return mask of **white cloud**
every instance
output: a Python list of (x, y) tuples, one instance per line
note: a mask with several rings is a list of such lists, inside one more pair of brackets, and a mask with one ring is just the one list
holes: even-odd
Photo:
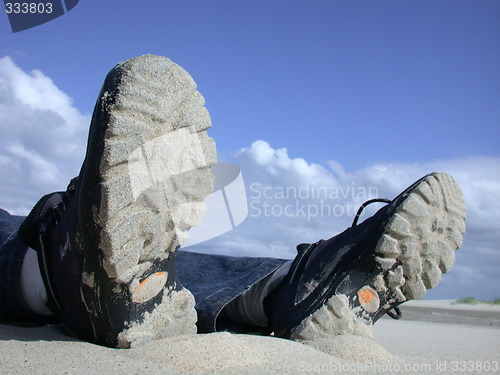
[(289, 183), (293, 185), (300, 184), (306, 179), (311, 183), (335, 183), (335, 179), (331, 172), (321, 165), (307, 162), (302, 158), (290, 158), (286, 148), (274, 149), (266, 142), (262, 140), (257, 140), (250, 147), (241, 149), (236, 156), (240, 165), (250, 165), (256, 169), (255, 174), (259, 172), (261, 177), (271, 179), (279, 177), (284, 184)]
[(8, 56), (0, 59), (0, 130), (2, 134), (0, 141), (0, 172), (2, 176), (2, 188), (0, 192), (0, 207), (14, 214), (27, 214), (35, 202), (43, 195), (51, 191), (64, 190), (70, 179), (77, 175), (84, 155), (86, 136), (88, 130), (89, 116), (80, 113), (72, 104), (71, 98), (57, 87), (50, 78), (37, 70), (27, 73), (20, 69)]
[[(455, 177), (463, 190), (468, 209), (467, 231), (462, 248), (458, 251), (455, 266), (449, 274), (445, 275), (439, 287), (429, 293), (432, 298), (458, 298), (470, 295), (482, 298), (495, 298), (500, 296), (500, 277), (497, 270), (500, 260), (500, 158), (490, 157), (473, 157), (462, 159), (440, 160), (424, 163), (378, 163), (356, 171), (347, 172), (339, 161), (328, 161), (328, 167), (308, 162), (301, 158), (290, 158), (285, 148), (275, 149), (262, 139), (243, 149), (235, 155), (236, 163), (241, 167), (246, 184), (249, 204), (249, 216), (243, 224), (225, 235), (197, 246), (193, 250), (220, 254), (288, 258), (294, 258), (295, 246), (302, 242), (311, 242), (321, 238), (329, 238), (349, 227), (358, 206), (366, 200), (376, 197), (393, 198), (409, 185), (427, 173), (434, 171), (448, 172)], [(381, 206), (374, 206), (362, 218), (370, 215)]]

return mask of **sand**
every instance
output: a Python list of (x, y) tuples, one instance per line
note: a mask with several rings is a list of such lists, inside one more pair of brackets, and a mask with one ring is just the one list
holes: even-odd
[(344, 373), (378, 373), (473, 374), (500, 373), (500, 306), (478, 305), (453, 305), (451, 301), (412, 301), (402, 306), (404, 317), (398, 321), (383, 317), (374, 327), (374, 338), (344, 335), (330, 337), (313, 342), (302, 343), (270, 337), (224, 333), (183, 336), (159, 340), (130, 349), (110, 349), (79, 341), (67, 335), (63, 326), (25, 327), (9, 325), (0, 325), (0, 374), (163, 374), (329, 374), (340, 371)]

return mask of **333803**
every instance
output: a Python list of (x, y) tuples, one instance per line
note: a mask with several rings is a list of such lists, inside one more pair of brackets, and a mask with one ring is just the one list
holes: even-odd
[(7, 2), (9, 3), (5, 3), (6, 11), (9, 14), (13, 13), (14, 14), (44, 14), (42, 13), (50, 14), (53, 10), (53, 6), (52, 2), (40, 3), (21, 3), (17, 2), (13, 3)]

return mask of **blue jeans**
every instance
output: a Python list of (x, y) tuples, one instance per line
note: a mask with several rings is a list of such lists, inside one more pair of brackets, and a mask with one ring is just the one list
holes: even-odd
[[(246, 291), (253, 285), (278, 269), (285, 261), (280, 259), (264, 258), (234, 257), (201, 254), (183, 251), (177, 251), (176, 256), (176, 269), (181, 283), (194, 295), (198, 317), (198, 332), (203, 333), (230, 328), (243, 332), (253, 328), (245, 327), (239, 327), (235, 324), (217, 322), (217, 318), (222, 310), (227, 304)], [(23, 301), (20, 295), (19, 288), (21, 265), (28, 247), (20, 241), (17, 231), (25, 217), (10, 215), (7, 211), (0, 209), (0, 319), (10, 316), (21, 317), (32, 317), (32, 314)]]

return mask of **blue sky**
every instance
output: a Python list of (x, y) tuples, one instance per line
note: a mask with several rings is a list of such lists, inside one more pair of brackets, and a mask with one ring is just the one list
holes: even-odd
[(10, 33), (6, 15), (2, 18), (0, 55), (10, 55), (24, 70), (40, 69), (75, 100), (75, 106), (84, 112), (91, 112), (103, 76), (118, 61), (147, 52), (167, 56), (184, 67), (193, 75), (205, 97), (215, 125), (213, 132), (222, 150), (229, 152), (262, 137), (277, 147), (286, 146), (292, 155), (300, 155), (311, 161), (320, 162), (334, 158), (341, 159), (347, 167), (360, 167), (368, 161), (400, 160), (408, 162), (475, 154), (498, 155), (500, 76), (498, 69), (500, 58), (500, 29), (497, 22), (500, 6), (498, 1), (319, 1), (149, 1), (146, 5), (136, 1), (98, 1), (81, 0), (77, 7), (64, 16), (33, 29), (15, 34)]
[[(500, 282), (495, 265), (499, 265), (500, 179), (500, 66), (500, 2), (495, 0), (317, 1), (230, 1), (152, 0), (147, 2), (82, 0), (69, 13), (42, 26), (12, 34), (6, 14), (0, 15), (0, 51), (4, 105), (0, 159), (1, 174), (14, 176), (0, 188), (0, 206), (23, 214), (41, 193), (66, 186), (66, 178), (77, 173), (83, 154), (88, 121), (105, 74), (119, 61), (147, 52), (167, 56), (191, 72), (206, 100), (214, 125), (209, 134), (216, 139), (220, 160), (231, 160), (242, 167), (248, 185), (253, 183), (305, 185), (312, 176), (327, 184), (374, 186), (389, 197), (433, 168), (452, 172), (463, 187), (469, 209), (469, 236), (455, 268), (436, 291), (435, 297), (460, 297), (470, 294), (487, 298), (500, 297)], [(338, 219), (324, 218), (319, 222), (295, 218), (294, 225), (281, 218), (250, 218), (232, 234), (206, 246), (219, 249), (224, 246), (245, 255), (292, 256), (295, 243), (333, 235), (348, 223), (350, 215)], [(4, 93), (24, 92), (34, 86), (38, 91), (17, 99)], [(56, 118), (67, 126), (63, 136), (49, 121)], [(259, 230), (262, 239), (250, 238), (263, 221), (271, 231)], [(272, 237), (282, 229), (286, 239)], [(485, 291), (481, 284), (487, 280), (491, 288)], [(251, 251), (241, 243), (253, 243)]]

